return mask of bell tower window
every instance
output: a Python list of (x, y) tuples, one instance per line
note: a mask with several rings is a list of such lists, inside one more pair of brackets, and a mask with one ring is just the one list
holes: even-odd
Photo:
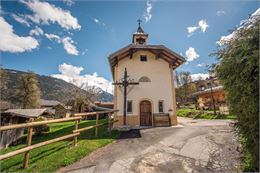
[(140, 61), (145, 61), (143, 62), (147, 61), (147, 56), (145, 55), (141, 55), (140, 57)]
[(146, 40), (143, 38), (137, 38), (136, 41), (136, 43), (143, 45), (144, 44)]

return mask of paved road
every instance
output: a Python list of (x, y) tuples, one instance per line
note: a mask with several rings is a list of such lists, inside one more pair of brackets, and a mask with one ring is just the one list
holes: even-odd
[(112, 144), (93, 152), (88, 156), (73, 164), (60, 169), (58, 172), (81, 173), (108, 173), (146, 173), (161, 172), (163, 173), (174, 172), (178, 173), (183, 172), (191, 173), (192, 172), (235, 172), (239, 171), (239, 160), (238, 145), (229, 120), (196, 120), (178, 117), (180, 125), (173, 127), (160, 127), (140, 130), (141, 136), (140, 138), (123, 139), (118, 140)]

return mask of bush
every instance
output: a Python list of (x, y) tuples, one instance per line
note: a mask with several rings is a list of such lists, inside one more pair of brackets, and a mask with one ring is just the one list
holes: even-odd
[[(47, 133), (45, 132), (49, 132), (50, 129), (48, 125), (42, 125), (34, 127), (34, 129), (35, 135), (39, 135), (43, 133), (43, 132)], [(39, 116), (41, 117), (36, 118), (34, 121), (34, 122), (37, 121), (43, 121), (48, 119), (44, 117)]]
[(177, 116), (184, 117), (192, 118), (197, 119), (237, 119), (237, 117), (235, 115), (229, 114), (228, 115), (224, 114), (217, 113), (217, 116), (216, 114), (215, 116), (213, 111), (206, 110), (208, 111), (201, 110), (191, 109), (179, 109), (177, 112)]
[(230, 105), (230, 113), (237, 115), (237, 122), (235, 125), (240, 135), (243, 150), (245, 160), (244, 171), (259, 171), (259, 28), (259, 15), (255, 15), (254, 19), (253, 17), (237, 29), (231, 40), (218, 50), (217, 54), (219, 58), (220, 62), (216, 67), (217, 75), (223, 84), (225, 89), (228, 93), (227, 97)]

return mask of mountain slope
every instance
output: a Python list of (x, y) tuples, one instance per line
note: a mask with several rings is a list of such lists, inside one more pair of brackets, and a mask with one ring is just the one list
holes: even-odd
[[(61, 102), (65, 103), (76, 95), (76, 91), (78, 94), (85, 95), (90, 93), (93, 92), (97, 95), (97, 100), (100, 101), (112, 101), (114, 97), (110, 94), (100, 89), (98, 89), (98, 92), (94, 91), (97, 90), (97, 89), (89, 91), (88, 91), (81, 89), (74, 85), (63, 80), (55, 78), (49, 76), (37, 75), (37, 77), (39, 81), (42, 95), (42, 99), (53, 100), (57, 100)], [(26, 72), (8, 69), (4, 69), (7, 74), (8, 78), (7, 89), (2, 93), (1, 94), (1, 100), (10, 101), (10, 102), (15, 103), (17, 100), (14, 93), (19, 83), (19, 77)]]

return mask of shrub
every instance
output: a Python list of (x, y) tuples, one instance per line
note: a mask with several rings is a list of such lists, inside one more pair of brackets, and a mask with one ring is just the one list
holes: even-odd
[[(49, 132), (50, 129), (48, 125), (42, 125), (34, 127), (34, 129), (35, 135), (39, 135), (43, 133), (44, 132)], [(41, 116), (37, 118), (33, 121), (43, 121), (48, 119), (46, 118)]]
[(228, 94), (228, 99), (230, 106), (230, 113), (237, 115), (237, 122), (235, 125), (240, 135), (242, 145), (245, 159), (245, 166), (244, 171), (259, 171), (259, 28), (259, 15), (255, 15), (255, 17), (251, 16), (251, 19), (246, 22), (237, 29), (231, 40), (218, 50), (217, 55), (219, 57), (220, 63), (216, 67), (216, 73)]

